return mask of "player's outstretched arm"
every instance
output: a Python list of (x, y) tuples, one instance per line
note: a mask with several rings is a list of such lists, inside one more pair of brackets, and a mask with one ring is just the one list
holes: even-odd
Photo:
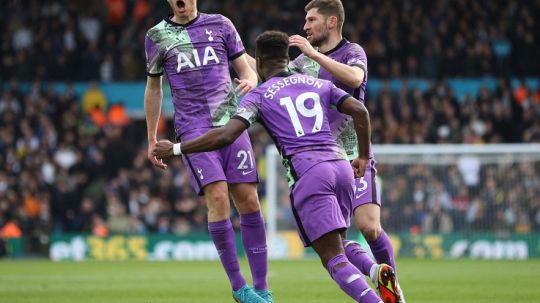
[(164, 169), (168, 166), (160, 160), (156, 159), (152, 152), (157, 142), (157, 128), (161, 110), (162, 98), (163, 94), (162, 87), (162, 76), (152, 77), (148, 76), (147, 79), (144, 98), (144, 107), (147, 125), (148, 151), (147, 157), (154, 166)]
[[(178, 146), (179, 151), (175, 154), (177, 155), (200, 152), (204, 152), (216, 150), (233, 143), (242, 133), (248, 126), (242, 121), (235, 119), (231, 119), (228, 123), (221, 127), (209, 131), (195, 139), (183, 142)], [(174, 144), (168, 140), (160, 140), (156, 145), (151, 154), (158, 159), (164, 159), (169, 158), (175, 155), (174, 148)]]
[(234, 80), (237, 85), (235, 92), (240, 95), (244, 95), (256, 86), (258, 77), (255, 71), (251, 68), (249, 63), (247, 54), (244, 54), (239, 57), (231, 61), (233, 68), (239, 77)]
[(249, 67), (256, 73), (257, 77), (257, 83), (259, 83), (259, 81), (263, 81), (262, 80), (260, 76), (257, 72), (256, 61), (256, 59), (250, 55), (246, 53), (246, 57)]
[(358, 100), (352, 97), (349, 97), (342, 102), (339, 108), (341, 112), (351, 116), (353, 118), (353, 122), (358, 140), (358, 144), (359, 158), (353, 161), (352, 165), (355, 171), (355, 175), (358, 177), (362, 177), (364, 175), (370, 153), (371, 129), (369, 113), (366, 107)]
[(355, 88), (360, 87), (365, 77), (365, 72), (359, 66), (350, 66), (337, 61), (315, 50), (308, 40), (306, 38), (299, 35), (294, 35), (289, 38), (290, 46), (294, 46), (299, 48), (303, 52), (305, 56), (309, 57), (317, 62), (322, 67), (332, 74), (337, 79), (344, 84), (350, 87)]
[(250, 68), (256, 73), (257, 73), (256, 64), (256, 59), (250, 55), (246, 53), (246, 59)]

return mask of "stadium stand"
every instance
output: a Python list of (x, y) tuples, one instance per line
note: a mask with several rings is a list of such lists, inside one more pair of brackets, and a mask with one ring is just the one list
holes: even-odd
[[(146, 158), (145, 121), (128, 119), (120, 106), (105, 107), (106, 100), (99, 99), (98, 106), (84, 106), (83, 96), (75, 93), (69, 82), (64, 91), (57, 93), (45, 81), (141, 81), (145, 78), (143, 40), (146, 30), (168, 11), (164, 1), (30, 1), (28, 6), (19, 1), (8, 0), (0, 3), (0, 155), (0, 229), (11, 236), (26, 235), (31, 251), (39, 252), (46, 248), (49, 234), (78, 232), (105, 235), (111, 233), (167, 233), (184, 234), (206, 230), (205, 199), (192, 193), (186, 171), (179, 159), (173, 160), (165, 173), (152, 168)], [(345, 36), (365, 47), (369, 61), (370, 77), (381, 79), (408, 77), (425, 77), (432, 81), (428, 90), (410, 89), (405, 85), (396, 93), (385, 87), (367, 103), (372, 119), (373, 143), (493, 143), (540, 142), (540, 92), (524, 85), (512, 86), (508, 79), (539, 75), (540, 64), (535, 55), (540, 53), (540, 28), (533, 16), (540, 15), (540, 1), (408, 1), (345, 1), (347, 11), (356, 11), (346, 23)], [(500, 229), (510, 231), (526, 228), (540, 232), (540, 181), (533, 171), (540, 168), (516, 165), (503, 174), (486, 169), (480, 174), (489, 176), (472, 193), (466, 186), (418, 177), (435, 173), (409, 170), (403, 181), (384, 193), (383, 221), (389, 231), (418, 229), (433, 231)], [(245, 41), (247, 49), (252, 49), (255, 36), (264, 29), (273, 28), (302, 33), (303, 1), (288, 1), (280, 8), (272, 1), (208, 1), (200, 2), (201, 11), (219, 11), (232, 19)], [(480, 77), (486, 75), (501, 77), (494, 90), (484, 86), (476, 96), (469, 95), (460, 102), (444, 80), (449, 77)], [(254, 130), (252, 138), (257, 159), (264, 161), (264, 147), (270, 142), (262, 130)], [(503, 185), (516, 195), (508, 204), (499, 202), (495, 191)], [(487, 218), (500, 213), (507, 219), (495, 226)], [(509, 176), (531, 175), (531, 184), (525, 184)], [(163, 125), (163, 136), (172, 137), (172, 128)], [(245, 12), (246, 19), (236, 14), (239, 9)], [(20, 82), (28, 83), (28, 89), (20, 89)], [(451, 169), (437, 174), (454, 174)], [(405, 187), (416, 189), (412, 191), (399, 190)], [(483, 211), (473, 212), (482, 204)], [(264, 185), (259, 189), (264, 198)]]
[[(359, 13), (349, 14), (344, 31), (345, 38), (362, 43), (368, 56), (371, 74), (380, 77), (420, 77), (439, 78), (463, 76), (467, 77), (491, 75), (519, 77), (537, 75), (540, 68), (538, 60), (532, 60), (540, 50), (540, 28), (533, 16), (540, 15), (540, 4), (536, 1), (446, 1), (397, 0), (393, 1), (345, 1), (345, 11)], [(0, 4), (0, 24), (2, 31), (0, 54), (1, 80), (100, 80), (105, 82), (141, 80), (144, 76), (144, 51), (142, 42), (146, 30), (167, 14), (168, 8), (163, 1), (154, 0), (118, 1), (67, 1), (63, 0), (29, 1), (30, 6), (20, 1), (7, 0)], [(304, 1), (292, 0), (279, 4), (272, 0), (250, 1), (230, 1), (209, 0), (199, 3), (200, 11), (219, 12), (229, 17), (237, 27), (248, 49), (252, 51), (256, 35), (264, 29), (277, 29), (292, 33), (302, 33)]]

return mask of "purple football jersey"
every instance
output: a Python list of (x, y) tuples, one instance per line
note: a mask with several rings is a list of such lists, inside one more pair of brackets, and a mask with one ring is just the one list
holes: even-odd
[[(343, 38), (338, 45), (333, 49), (323, 54), (341, 63), (351, 66), (356, 66), (364, 70), (365, 76), (363, 81), (359, 88), (355, 88), (349, 87), (338, 80), (329, 72), (312, 59), (302, 54), (288, 64), (291, 71), (309, 75), (313, 77), (330, 81), (360, 101), (364, 103), (368, 75), (367, 64), (367, 57), (363, 48), (358, 44), (350, 42)], [(358, 157), (357, 139), (351, 117), (332, 110), (329, 114), (329, 121), (331, 130), (339, 145), (343, 147), (347, 153), (349, 160), (352, 160)]]
[(170, 19), (172, 15), (162, 21), (148, 31), (145, 40), (145, 46), (147, 62), (147, 72), (149, 76), (159, 76), (165, 73), (170, 84), (175, 111), (175, 128), (178, 136), (190, 130), (224, 125), (235, 112), (237, 105), (237, 98), (234, 93), (229, 71), (229, 61), (235, 59), (245, 53), (244, 47), (238, 34), (230, 20), (221, 15), (199, 13), (197, 18), (185, 25), (177, 24)]
[(249, 125), (258, 120), (265, 127), (273, 139), (289, 171), (290, 184), (300, 177), (315, 164), (325, 161), (346, 159), (346, 154), (337, 144), (330, 130), (327, 117), (331, 107), (339, 107), (344, 100), (351, 96), (330, 82), (300, 74), (292, 74), (283, 72), (275, 76), (255, 89), (243, 98), (234, 118), (240, 119)]

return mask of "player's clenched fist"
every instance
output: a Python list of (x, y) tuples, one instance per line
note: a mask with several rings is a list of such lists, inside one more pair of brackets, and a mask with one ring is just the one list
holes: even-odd
[(352, 165), (354, 173), (356, 178), (360, 178), (364, 176), (369, 159), (360, 158), (356, 158), (358, 159), (353, 160)]
[(156, 158), (160, 160), (169, 158), (174, 156), (173, 149), (174, 144), (171, 141), (167, 140), (160, 140), (155, 146), (152, 152), (152, 155)]
[(235, 93), (241, 96), (247, 93), (253, 89), (256, 85), (249, 80), (245, 79), (241, 79), (235, 78), (234, 80), (237, 85), (237, 86), (235, 89)]
[(150, 162), (155, 166), (162, 169), (166, 169), (167, 167), (167, 165), (163, 163), (164, 162), (160, 159), (158, 159), (154, 156), (153, 152), (157, 143), (156, 141), (150, 141), (148, 147), (148, 152), (147, 157)]

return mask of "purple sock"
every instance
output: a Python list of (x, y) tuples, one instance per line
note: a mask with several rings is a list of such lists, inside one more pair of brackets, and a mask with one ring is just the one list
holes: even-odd
[(213, 241), (220, 257), (223, 266), (229, 278), (233, 290), (235, 291), (244, 286), (246, 282), (241, 273), (237, 255), (236, 244), (234, 232), (230, 218), (222, 221), (208, 223), (208, 228)]
[(240, 215), (240, 227), (243, 245), (247, 256), (251, 271), (253, 280), (254, 288), (258, 290), (264, 290), (268, 289), (267, 277), (268, 267), (267, 248), (264, 222), (261, 212), (259, 211), (253, 213)]
[(361, 247), (359, 243), (352, 241), (344, 240), (343, 243), (344, 248), (347, 259), (355, 266), (365, 275), (369, 277), (372, 266), (376, 264), (366, 251)]
[(379, 264), (385, 263), (391, 266), (396, 270), (393, 247), (390, 239), (383, 229), (381, 233), (377, 239), (373, 241), (367, 241), (375, 258)]
[[(327, 269), (331, 276), (345, 293), (346, 293), (357, 302), (366, 303), (377, 303), (382, 301), (376, 293), (369, 286), (358, 269), (348, 261), (345, 255), (340, 254), (330, 260), (327, 265)], [(337, 265), (344, 264), (346, 265), (341, 265), (338, 269), (334, 269)]]

